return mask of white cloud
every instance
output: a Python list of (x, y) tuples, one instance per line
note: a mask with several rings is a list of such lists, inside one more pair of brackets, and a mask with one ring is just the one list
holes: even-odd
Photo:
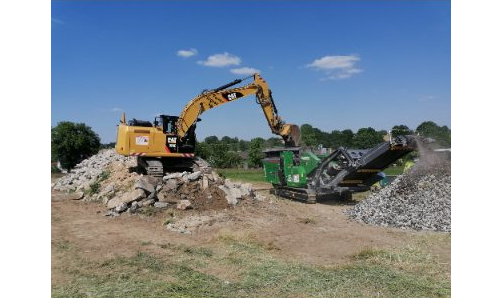
[(439, 97), (436, 95), (424, 95), (426, 96), (421, 96), (419, 99), (419, 101), (423, 102), (425, 101), (429, 101), (437, 99)]
[(237, 56), (224, 52), (226, 53), (220, 54), (215, 54), (208, 57), (207, 60), (203, 61), (198, 61), (197, 63), (205, 66), (216, 67), (224, 67), (232, 65), (240, 65), (241, 63), (241, 59)]
[(125, 111), (121, 108), (115, 107), (111, 109), (111, 112), (121, 112)]
[(260, 73), (260, 70), (254, 68), (248, 67), (243, 67), (241, 68), (231, 69), (230, 72), (234, 74), (241, 75), (251, 75), (255, 73)]
[(51, 18), (51, 26), (60, 25), (64, 24), (65, 22), (56, 18), (52, 17)]
[(346, 56), (325, 56), (321, 58), (315, 60), (311, 63), (305, 66), (320, 71), (324, 71), (329, 76), (322, 80), (332, 80), (343, 79), (348, 78), (355, 74), (362, 72), (362, 70), (354, 66), (361, 59), (355, 55), (350, 55)]
[(197, 49), (192, 48), (188, 50), (179, 50), (177, 53), (178, 56), (186, 58), (189, 57), (196, 55), (197, 55), (198, 52)]

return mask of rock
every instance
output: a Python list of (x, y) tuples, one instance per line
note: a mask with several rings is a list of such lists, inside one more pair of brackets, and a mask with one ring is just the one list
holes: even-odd
[(69, 199), (74, 200), (80, 200), (84, 198), (84, 192), (80, 191), (72, 193), (69, 195)]
[(214, 171), (212, 171), (211, 174), (212, 178), (213, 176), (213, 181), (218, 182), (221, 180), (220, 176)]
[(203, 177), (201, 186), (203, 190), (206, 190), (208, 188), (209, 184), (208, 178), (207, 175), (204, 175)]
[(155, 202), (154, 205), (154, 207), (159, 208), (165, 208), (169, 206), (169, 204), (165, 202)]
[(145, 198), (145, 191), (142, 189), (135, 189), (134, 191), (126, 193), (119, 197), (117, 196), (111, 199), (107, 202), (108, 209), (115, 208), (118, 206), (122, 203), (129, 203), (133, 201), (141, 200), (141, 199)]
[(227, 195), (225, 196), (227, 197), (225, 197), (228, 203), (228, 204), (233, 206), (237, 205), (238, 201), (235, 197)]
[(115, 209), (112, 209), (110, 210), (104, 214), (104, 216), (108, 216), (115, 217), (119, 215), (120, 214), (116, 212)]
[(114, 183), (111, 183), (105, 187), (100, 193), (102, 195), (106, 195), (110, 193), (114, 192), (115, 188)]
[(226, 187), (230, 189), (235, 187), (235, 184), (228, 179), (225, 179), (224, 184)]
[(266, 197), (260, 194), (255, 194), (255, 199), (259, 201), (263, 201), (267, 198)]
[(141, 176), (135, 184), (134, 188), (137, 189), (142, 189), (146, 191), (146, 192), (150, 194), (155, 192), (155, 188), (157, 183), (157, 179), (155, 177), (147, 176)]
[(164, 185), (164, 189), (168, 191), (174, 191), (178, 188), (178, 184), (176, 179), (169, 179), (171, 180), (167, 180)]
[(159, 192), (163, 187), (162, 183), (161, 185), (160, 183), (159, 185), (157, 185), (155, 190), (157, 191), (155, 192)]
[(160, 202), (170, 203), (173, 204), (177, 204), (181, 199), (179, 195), (175, 193), (160, 193), (157, 195), (159, 203)]
[[(235, 206), (238, 202), (238, 198), (241, 198), (241, 191), (238, 189), (234, 187), (230, 188), (225, 185), (219, 185), (218, 188), (222, 190), (223, 190), (226, 195), (225, 197), (229, 205)], [(228, 184), (226, 185), (230, 185), (232, 184)]]
[(142, 207), (149, 206), (153, 205), (155, 202), (155, 200), (151, 199), (146, 199), (142, 201), (141, 200), (141, 205)]
[(188, 200), (181, 200), (177, 205), (177, 209), (182, 210), (191, 209), (192, 207), (192, 205), (190, 201)]
[(154, 199), (154, 201), (157, 196), (157, 194), (154, 190), (154, 192), (150, 193), (147, 198), (148, 199)]
[(131, 213), (135, 213), (140, 207), (138, 202), (137, 201), (133, 201), (131, 204), (131, 208), (130, 206), (129, 211)]
[(172, 173), (165, 175), (163, 178), (164, 181), (172, 179), (181, 178), (183, 175), (183, 173)]
[(236, 199), (241, 199), (242, 197), (242, 193), (240, 188), (231, 188), (230, 191), (230, 195)]
[(201, 171), (197, 171), (188, 175), (187, 176), (188, 180), (190, 181), (194, 181), (198, 179), (201, 175)]
[(124, 211), (129, 208), (128, 207), (127, 203), (123, 202), (124, 203), (119, 203), (121, 204), (115, 207), (115, 211), (119, 213)]
[(253, 190), (251, 184), (249, 183), (244, 183), (240, 185), (240, 188), (242, 196), (248, 196), (252, 195)]

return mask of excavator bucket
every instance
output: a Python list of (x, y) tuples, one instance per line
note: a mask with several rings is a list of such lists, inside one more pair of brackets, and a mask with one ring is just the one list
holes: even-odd
[(290, 124), (290, 136), (294, 145), (295, 146), (299, 146), (301, 134), (299, 126), (298, 126), (294, 124)]
[(282, 129), (281, 134), (282, 135), (285, 142), (285, 147), (295, 147), (299, 146), (301, 134), (300, 129), (297, 125), (293, 124), (285, 124)]

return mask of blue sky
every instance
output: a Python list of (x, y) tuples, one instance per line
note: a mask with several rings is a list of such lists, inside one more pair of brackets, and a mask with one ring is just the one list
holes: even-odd
[[(56, 125), (60, 121), (84, 122), (95, 130), (104, 142), (115, 141), (116, 128), (122, 109), (128, 118), (152, 120), (156, 114), (179, 115), (186, 104), (204, 89), (214, 88), (241, 77), (250, 71), (259, 70), (272, 90), (279, 113), (286, 122), (300, 124), (307, 123), (326, 131), (369, 127), (387, 129), (396, 124), (404, 124), (414, 128), (426, 119), (451, 127), (451, 35), (450, 2), (388, 1), (318, 1), (249, 1), (232, 2), (228, 1), (165, 1), (115, 1), (103, 2), (52, 1), (52, 61), (52, 78), (51, 125)], [(198, 140), (210, 135), (237, 137), (247, 139), (258, 136), (267, 138), (272, 136), (261, 110), (252, 97), (246, 97), (203, 113), (197, 128)]]

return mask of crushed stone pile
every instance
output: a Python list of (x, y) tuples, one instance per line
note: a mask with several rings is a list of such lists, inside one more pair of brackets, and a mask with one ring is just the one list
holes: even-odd
[(377, 192), (372, 194), (367, 198), (348, 210), (347, 214), (352, 218), (365, 223), (384, 226), (390, 226), (404, 229), (427, 230), (450, 232), (451, 228), (451, 167), (450, 162), (431, 155), (423, 154), (418, 163), (409, 171), (399, 176), (391, 183)]
[(197, 210), (218, 210), (237, 205), (241, 200), (257, 198), (250, 183), (237, 183), (221, 177), (209, 167), (205, 166), (194, 172), (179, 172), (167, 174), (163, 177), (154, 177), (137, 173), (136, 159), (123, 157), (112, 150), (102, 150), (96, 155), (82, 162), (68, 175), (63, 177), (53, 185), (54, 190), (70, 192), (73, 200), (102, 201), (110, 211), (105, 215), (116, 216), (123, 212), (136, 213), (149, 208), (176, 208), (180, 210), (192, 209)]

